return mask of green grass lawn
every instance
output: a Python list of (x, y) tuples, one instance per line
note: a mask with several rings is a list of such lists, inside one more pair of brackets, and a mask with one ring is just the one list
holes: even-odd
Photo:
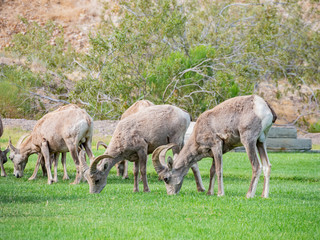
[[(251, 176), (251, 166), (245, 153), (226, 153), (224, 157), (224, 179), (225, 197), (208, 196), (204, 193), (198, 193), (193, 176), (190, 171), (184, 182), (180, 193), (175, 196), (167, 196), (164, 182), (159, 182), (149, 158), (148, 167), (148, 180), (151, 193), (132, 193), (133, 185), (132, 162), (129, 166), (129, 180), (124, 180), (116, 176), (116, 170), (112, 170), (109, 176), (107, 185), (100, 194), (89, 194), (89, 186), (84, 182), (78, 185), (70, 185), (75, 176), (75, 169), (74, 164), (69, 154), (67, 160), (70, 180), (62, 181), (63, 173), (61, 163), (59, 165), (58, 178), (59, 182), (52, 185), (46, 185), (47, 179), (43, 177), (40, 169), (37, 180), (31, 181), (27, 180), (32, 174), (36, 159), (35, 154), (30, 158), (23, 178), (18, 179), (13, 176), (13, 165), (10, 160), (5, 165), (8, 177), (0, 179), (0, 239), (210, 239), (320, 239), (320, 154), (286, 153), (269, 153), (272, 165), (269, 200), (260, 198), (262, 192), (263, 176), (261, 176), (255, 198), (251, 199), (244, 198), (248, 189)], [(208, 188), (211, 159), (203, 159), (199, 164), (205, 187)], [(104, 150), (94, 151), (96, 155), (101, 154)], [(142, 182), (139, 189), (143, 189)], [(214, 190), (217, 191), (217, 183)]]

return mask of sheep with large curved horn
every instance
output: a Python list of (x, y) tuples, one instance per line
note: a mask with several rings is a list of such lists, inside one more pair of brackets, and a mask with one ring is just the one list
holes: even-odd
[[(270, 105), (260, 97), (256, 95), (241, 96), (230, 99), (203, 113), (199, 116), (189, 139), (180, 152), (174, 160), (172, 170), (168, 171), (166, 167), (161, 163), (166, 147), (162, 147), (162, 149), (156, 149), (153, 160), (154, 165), (157, 172), (165, 181), (168, 194), (176, 194), (180, 191), (184, 176), (186, 175), (190, 167), (195, 163), (206, 157), (211, 157), (213, 160), (210, 172), (210, 179), (208, 195), (213, 195), (214, 181), (217, 174), (218, 190), (218, 196), (224, 196), (224, 191), (222, 169), (222, 155), (242, 143), (245, 148), (252, 166), (252, 179), (246, 197), (249, 198), (254, 197), (262, 167), (264, 175), (264, 185), (262, 193), (262, 197), (267, 198), (269, 193), (269, 183), (271, 166), (266, 149), (266, 140), (269, 129), (275, 121), (277, 117)], [(257, 153), (261, 156), (259, 160)]]
[[(100, 167), (98, 164), (104, 159), (113, 159), (113, 157), (109, 155), (105, 154), (99, 156), (93, 159), (89, 167), (87, 164), (85, 158), (85, 154), (82, 149), (80, 153), (80, 157), (82, 170), (85, 177), (89, 184), (89, 192), (92, 193), (100, 193), (106, 184), (107, 183), (107, 179), (108, 173), (110, 170), (108, 162), (104, 162), (100, 169)], [(98, 183), (96, 182), (100, 182), (103, 184), (95, 184), (93, 183)]]

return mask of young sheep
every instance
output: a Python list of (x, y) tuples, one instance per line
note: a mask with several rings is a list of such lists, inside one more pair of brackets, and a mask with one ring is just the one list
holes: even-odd
[(75, 105), (71, 104), (62, 107), (45, 115), (38, 121), (30, 135), (15, 148), (9, 140), (9, 147), (11, 152), (9, 158), (14, 162), (14, 175), (19, 178), (23, 176), (24, 169), (28, 161), (28, 157), (32, 154), (37, 153), (41, 153), (45, 160), (48, 178), (48, 184), (52, 184), (53, 180), (51, 172), (50, 157), (51, 154), (56, 153), (70, 152), (77, 169), (76, 177), (73, 184), (77, 184), (80, 182), (82, 175), (80, 170), (78, 154), (78, 148), (81, 143), (83, 145), (90, 159), (94, 158), (91, 148), (93, 129), (93, 121), (89, 114), (84, 110)]
[[(254, 197), (262, 166), (264, 174), (264, 184), (262, 196), (267, 198), (269, 193), (269, 182), (271, 165), (268, 158), (266, 148), (266, 139), (268, 131), (277, 118), (275, 113), (271, 107), (260, 97), (255, 95), (232, 98), (201, 114), (196, 123), (193, 132), (188, 141), (177, 156), (174, 159), (168, 158), (168, 166), (164, 166), (165, 160), (165, 152), (175, 146), (171, 144), (159, 147), (153, 152), (153, 164), (159, 176), (165, 182), (168, 194), (175, 194), (180, 191), (184, 177), (187, 173), (190, 166), (205, 157), (213, 157), (213, 162), (210, 171), (210, 183), (207, 195), (213, 195), (214, 179), (217, 174), (218, 183), (218, 196), (224, 195), (222, 167), (222, 155), (242, 143), (245, 148), (252, 166), (252, 178), (249, 189), (246, 196), (249, 198)], [(260, 154), (261, 163), (257, 155), (257, 152)]]

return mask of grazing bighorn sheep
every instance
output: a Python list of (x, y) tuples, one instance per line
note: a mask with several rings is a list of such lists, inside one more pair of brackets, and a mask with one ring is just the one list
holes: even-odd
[[(138, 112), (127, 117), (119, 122), (116, 128), (109, 145), (104, 154), (94, 159), (91, 163), (90, 167), (87, 166), (84, 158), (80, 157), (85, 177), (89, 183), (90, 193), (100, 193), (107, 183), (107, 177), (111, 168), (117, 163), (125, 159), (134, 162), (134, 192), (139, 191), (138, 178), (139, 165), (145, 192), (149, 192), (149, 188), (147, 182), (146, 170), (147, 156), (151, 153), (159, 146), (169, 143), (176, 143), (173, 151), (176, 155), (183, 146), (184, 135), (190, 123), (190, 117), (188, 113), (175, 106), (167, 105), (154, 105), (146, 108)], [(199, 191), (204, 191), (204, 189), (198, 167), (197, 164), (191, 168), (193, 169)]]
[[(258, 181), (261, 171), (261, 162), (264, 175), (264, 185), (262, 197), (268, 197), (270, 173), (271, 165), (268, 158), (266, 148), (266, 140), (267, 134), (271, 126), (275, 121), (277, 117), (272, 108), (260, 97), (255, 95), (232, 98), (201, 114), (196, 123), (190, 138), (180, 152), (174, 159), (168, 158), (168, 166), (164, 166), (166, 151), (175, 145), (171, 145), (161, 146), (154, 151), (152, 159), (155, 169), (159, 176), (165, 182), (168, 194), (175, 194), (180, 191), (184, 177), (187, 173), (190, 166), (205, 157), (213, 157), (213, 162), (210, 171), (210, 183), (207, 195), (213, 195), (214, 180), (216, 173), (218, 181), (218, 196), (224, 195), (222, 168), (222, 155), (242, 143), (245, 148), (252, 166), (252, 170), (253, 174), (247, 197), (248, 198), (254, 197)], [(261, 160), (260, 161), (257, 155), (258, 150)]]
[[(122, 115), (120, 119), (121, 120), (145, 108), (150, 106), (154, 106), (155, 105), (151, 102), (147, 100), (139, 100), (129, 107)], [(128, 178), (128, 162), (125, 160), (123, 160), (116, 164), (117, 174), (118, 176), (122, 176), (124, 180)]]
[(129, 107), (122, 115), (120, 119), (121, 120), (122, 120), (131, 115), (145, 108), (150, 106), (154, 106), (155, 104), (147, 100), (139, 100)]
[(7, 153), (9, 152), (9, 148), (7, 148), (3, 151), (2, 152), (0, 148), (0, 159), (1, 175), (2, 177), (6, 177), (7, 175), (4, 168), (3, 163), (4, 165), (7, 161)]
[(2, 121), (0, 116), (0, 138), (2, 136), (3, 132), (3, 126)]
[[(45, 160), (42, 154), (40, 153), (39, 152), (38, 157), (34, 171), (32, 175), (28, 180), (34, 180), (36, 177), (41, 163), (42, 170), (43, 172), (43, 176), (47, 176), (47, 171), (45, 165)], [(57, 174), (57, 170), (59, 155), (59, 153), (55, 153), (50, 155), (50, 164), (54, 163), (54, 173), (53, 182), (57, 182), (58, 181)], [(61, 162), (63, 166), (64, 173), (63, 178), (63, 180), (68, 180), (69, 178), (68, 173), (67, 175), (66, 160), (66, 153), (64, 152), (62, 153), (61, 154)]]
[[(1, 175), (2, 177), (6, 177), (7, 175), (4, 168), (3, 164), (7, 162), (7, 156), (6, 156), (9, 151), (9, 148), (8, 148), (3, 151), (2, 152), (0, 148), (0, 161)], [(0, 116), (0, 137), (2, 136), (3, 132), (3, 126), (2, 121)]]
[(52, 177), (50, 163), (50, 155), (56, 153), (61, 153), (70, 151), (72, 157), (75, 163), (77, 171), (76, 177), (73, 184), (78, 184), (81, 179), (81, 174), (78, 155), (78, 148), (81, 143), (84, 147), (90, 159), (93, 159), (93, 155), (91, 150), (91, 146), (93, 130), (93, 121), (86, 111), (75, 105), (70, 104), (47, 114), (38, 121), (30, 135), (16, 148), (12, 144), (10, 139), (9, 146), (11, 151), (10, 158), (14, 164), (14, 175), (21, 178), (29, 156), (34, 153), (40, 153), (44, 156), (48, 177), (48, 184), (51, 184), (53, 180)]

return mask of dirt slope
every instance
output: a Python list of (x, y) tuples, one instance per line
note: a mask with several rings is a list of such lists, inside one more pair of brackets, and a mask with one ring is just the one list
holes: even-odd
[(55, 21), (63, 26), (65, 31), (66, 40), (72, 43), (73, 46), (78, 50), (84, 50), (87, 46), (88, 40), (87, 35), (91, 29), (99, 23), (100, 19), (99, 15), (103, 5), (97, 0), (30, 0), (0, 0), (0, 50), (4, 47), (9, 45), (13, 34), (25, 31), (24, 26), (19, 18), (22, 17), (30, 21), (36, 21), (40, 24), (43, 25), (49, 20)]

